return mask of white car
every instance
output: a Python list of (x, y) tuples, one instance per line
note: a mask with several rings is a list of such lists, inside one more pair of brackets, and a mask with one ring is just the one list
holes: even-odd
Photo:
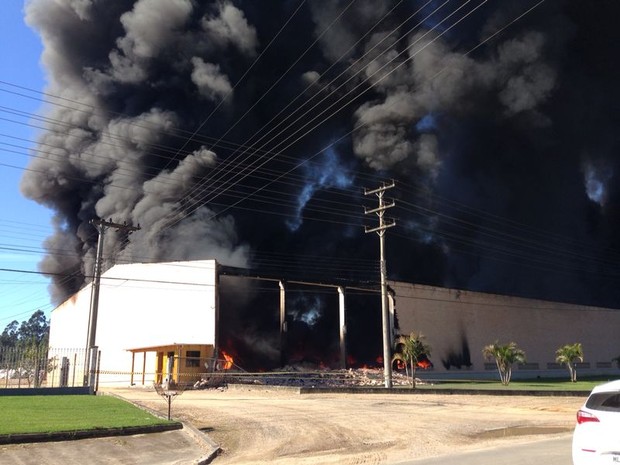
[(595, 387), (582, 407), (577, 413), (577, 424), (574, 431), (572, 449), (573, 465), (620, 464), (620, 380), (615, 380)]

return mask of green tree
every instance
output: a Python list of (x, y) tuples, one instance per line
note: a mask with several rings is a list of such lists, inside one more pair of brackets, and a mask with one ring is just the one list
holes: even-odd
[(577, 381), (577, 374), (575, 364), (577, 360), (583, 362), (584, 358), (582, 344), (579, 343), (565, 345), (557, 349), (555, 354), (556, 356), (556, 362), (567, 366), (572, 383)]
[(45, 370), (49, 337), (49, 323), (45, 315), (41, 310), (36, 310), (28, 320), (21, 323), (18, 335), (18, 346), (22, 351), (23, 357), (21, 363), (21, 367), (28, 380), (30, 386), (33, 382), (35, 387), (39, 387), (42, 380), (42, 370)]
[(415, 389), (416, 385), (415, 379), (416, 369), (420, 361), (424, 358), (430, 356), (431, 351), (431, 347), (423, 341), (424, 337), (421, 333), (411, 332), (409, 336), (399, 336), (395, 342), (395, 347), (396, 351), (392, 358), (392, 362), (399, 360), (405, 364), (407, 376), (409, 376), (409, 370), (408, 365), (411, 369), (411, 376), (412, 388)]
[(504, 345), (500, 345), (497, 340), (495, 343), (485, 346), (482, 351), (483, 356), (488, 360), (494, 360), (496, 364), (500, 377), (501, 383), (504, 385), (508, 385), (510, 381), (512, 372), (512, 365), (515, 363), (524, 363), (526, 359), (525, 352), (517, 346), (517, 345), (514, 341)]
[(10, 361), (20, 378), (26, 377), (29, 384), (33, 383), (38, 387), (41, 383), (43, 373), (46, 369), (46, 361), (49, 336), (49, 323), (42, 310), (36, 310), (29, 319), (20, 324), (16, 321), (11, 322), (4, 330), (0, 336), (0, 361)]
[(17, 345), (18, 339), (19, 324), (17, 320), (14, 320), (6, 326), (4, 330), (0, 335), (0, 349), (5, 348), (14, 347)]
[(28, 320), (21, 323), (18, 333), (18, 346), (25, 348), (33, 345), (39, 347), (47, 344), (49, 336), (49, 323), (43, 311), (37, 309)]

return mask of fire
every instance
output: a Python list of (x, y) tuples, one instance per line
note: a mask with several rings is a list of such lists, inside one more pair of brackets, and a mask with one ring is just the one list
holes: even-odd
[(419, 368), (426, 369), (432, 367), (432, 363), (427, 359), (423, 359), (419, 361), (418, 361), (417, 365)]
[[(417, 368), (424, 369), (428, 369), (433, 367), (433, 365), (431, 361), (427, 358), (422, 358), (415, 363), (416, 367)], [(394, 368), (398, 370), (404, 370), (408, 368), (410, 366), (405, 361), (401, 360), (396, 360), (394, 364)]]
[(224, 359), (223, 367), (221, 367), (225, 370), (228, 370), (232, 368), (234, 364), (234, 360), (232, 356), (228, 355), (225, 351), (221, 351), (221, 353)]

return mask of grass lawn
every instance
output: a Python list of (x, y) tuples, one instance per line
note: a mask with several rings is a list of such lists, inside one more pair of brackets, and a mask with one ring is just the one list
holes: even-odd
[(419, 389), (465, 389), (488, 390), (527, 391), (590, 391), (595, 386), (611, 380), (607, 378), (585, 378), (574, 383), (564, 378), (553, 379), (541, 378), (540, 379), (522, 380), (512, 380), (508, 386), (504, 386), (498, 381), (486, 380), (474, 381), (472, 380), (438, 381), (431, 384), (418, 385)]
[(43, 433), (127, 427), (158, 425), (171, 422), (158, 418), (139, 408), (127, 402), (111, 396), (70, 395), (68, 396), (0, 396), (0, 410), (2, 417), (0, 424), (0, 435), (26, 433)]

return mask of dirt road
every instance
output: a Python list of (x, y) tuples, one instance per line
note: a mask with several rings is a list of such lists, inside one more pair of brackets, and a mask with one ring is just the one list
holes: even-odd
[[(206, 433), (222, 447), (222, 454), (214, 460), (215, 464), (268, 464), (272, 465), (305, 464), (373, 464), (390, 463), (488, 447), (509, 442), (532, 440), (535, 436), (548, 438), (569, 432), (574, 426), (575, 413), (583, 401), (582, 397), (548, 397), (416, 394), (406, 395), (374, 394), (320, 394), (300, 395), (293, 391), (255, 388), (186, 391), (172, 403), (172, 416), (187, 421)], [(152, 390), (133, 389), (121, 390), (115, 389), (114, 393), (132, 401), (165, 413), (167, 409), (165, 402)]]

